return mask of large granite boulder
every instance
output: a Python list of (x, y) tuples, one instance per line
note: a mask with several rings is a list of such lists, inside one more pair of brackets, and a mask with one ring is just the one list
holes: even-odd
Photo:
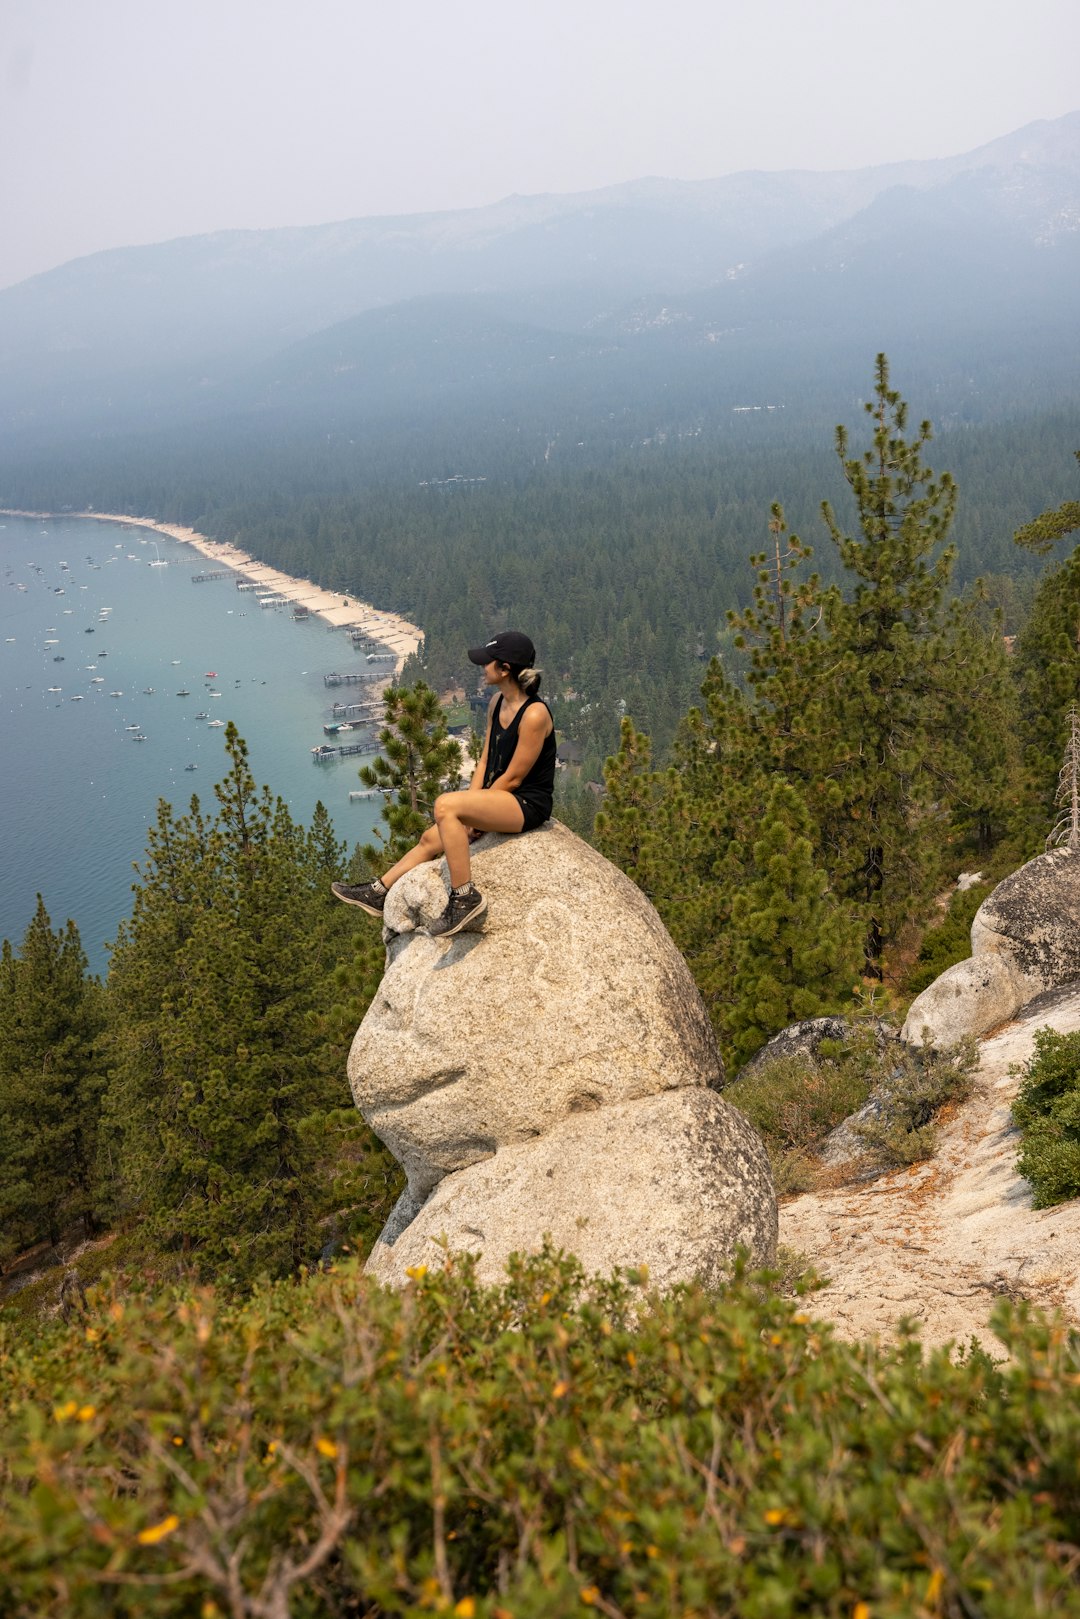
[(367, 1270), (390, 1284), (403, 1285), (412, 1266), (441, 1264), (445, 1250), (479, 1252), (478, 1273), (482, 1281), (497, 1281), (511, 1252), (536, 1250), (545, 1233), (562, 1249), (576, 1253), (588, 1272), (647, 1263), (651, 1282), (661, 1288), (696, 1279), (713, 1286), (720, 1282), (739, 1244), (764, 1263), (775, 1254), (777, 1217), (768, 1160), (759, 1137), (742, 1115), (715, 1093), (697, 1086), (612, 1105), (590, 1114), (564, 1118), (546, 1134), (445, 1177), (419, 1210), (409, 1199), (375, 1245)]
[(617, 1264), (647, 1264), (658, 1281), (716, 1276), (740, 1242), (762, 1263), (775, 1251), (776, 1208), (765, 1148), (747, 1121), (716, 1094), (724, 1075), (707, 1016), (689, 973), (651, 905), (615, 867), (556, 822), (522, 837), (485, 836), (473, 848), (473, 876), (490, 903), (484, 930), (438, 941), (421, 930), (445, 906), (446, 876), (442, 861), (410, 872), (393, 887), (385, 910), (386, 974), (354, 1041), (348, 1067), (354, 1095), (366, 1119), (406, 1168), (408, 1186), (368, 1264), (373, 1272), (399, 1283), (411, 1265), (438, 1261), (437, 1239), (482, 1253), (482, 1275), (497, 1275), (510, 1251), (538, 1247), (546, 1233), (599, 1271)]
[(523, 837), (486, 836), (473, 847), (473, 878), (490, 903), (485, 929), (440, 941), (417, 929), (445, 908), (447, 888), (443, 861), (415, 869), (393, 886), (386, 907), (386, 974), (354, 1040), (348, 1066), (353, 1095), (366, 1120), (405, 1167), (412, 1195), (424, 1197), (442, 1176), (489, 1157), (500, 1147), (531, 1140), (568, 1116), (680, 1087), (722, 1085), (722, 1067), (708, 1018), (694, 981), (652, 906), (618, 869), (556, 822)]
[(978, 1037), (1015, 1014), (1023, 1005), (1046, 991), (1080, 978), (1080, 852), (1061, 847), (1031, 860), (997, 886), (982, 903), (971, 925), (972, 956), (950, 967), (913, 1001), (900, 1036), (909, 1044), (944, 1049), (967, 1037)]

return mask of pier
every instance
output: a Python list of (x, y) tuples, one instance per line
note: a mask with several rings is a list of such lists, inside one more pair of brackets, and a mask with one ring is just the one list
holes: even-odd
[(338, 720), (370, 719), (374, 721), (381, 716), (380, 705), (368, 702), (364, 702), (344, 704), (336, 701), (332, 706), (331, 712), (333, 717)]
[(315, 763), (329, 762), (331, 759), (368, 753), (372, 751), (370, 742), (355, 743), (342, 744), (335, 747), (324, 744), (310, 750)]
[(192, 574), (191, 581), (194, 584), (216, 580), (224, 579), (228, 577), (228, 570), (213, 570)]
[(337, 672), (332, 672), (323, 676), (324, 686), (329, 688), (344, 685), (351, 685), (367, 683), (381, 678), (379, 674), (374, 672), (341, 674)]

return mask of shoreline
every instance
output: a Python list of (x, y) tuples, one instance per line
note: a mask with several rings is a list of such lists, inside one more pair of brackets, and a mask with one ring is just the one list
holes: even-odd
[(58, 520), (74, 518), (120, 524), (162, 534), (185, 545), (218, 564), (287, 598), (291, 604), (306, 607), (311, 615), (320, 618), (336, 629), (361, 628), (396, 655), (392, 678), (397, 679), (407, 657), (416, 652), (423, 639), (423, 631), (399, 615), (319, 587), (310, 581), (296, 578), (260, 562), (230, 543), (214, 540), (190, 528), (127, 514), (92, 512), (64, 512), (0, 509), (0, 515), (37, 519)]

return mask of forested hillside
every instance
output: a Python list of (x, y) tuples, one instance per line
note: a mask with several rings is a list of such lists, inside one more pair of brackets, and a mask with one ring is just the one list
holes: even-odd
[[(791, 527), (816, 551), (814, 564), (828, 582), (838, 577), (838, 562), (821, 521), (819, 503), (826, 498), (849, 516), (850, 498), (830, 442), (833, 424), (822, 423), (812, 442), (777, 419), (754, 416), (708, 436), (676, 433), (634, 446), (597, 439), (544, 456), (542, 446), (516, 444), (505, 434), (457, 439), (449, 423), (426, 439), (388, 433), (361, 446), (327, 438), (218, 444), (209, 435), (178, 446), (157, 437), (88, 446), (64, 464), (30, 462), (4, 475), (4, 504), (149, 513), (231, 541), (283, 570), (404, 613), (426, 631), (423, 673), (437, 688), (472, 675), (462, 650), (501, 626), (525, 625), (536, 641), (553, 695), (577, 694), (558, 714), (561, 729), (585, 745), (594, 777), (617, 741), (620, 716), (629, 712), (664, 757), (680, 717), (695, 699), (708, 659), (719, 650), (736, 667), (725, 615), (748, 602), (755, 580), (747, 559), (765, 543), (771, 502), (782, 501)], [(990, 596), (1005, 608), (1005, 631), (1015, 632), (1041, 563), (1011, 542), (1015, 529), (1073, 492), (1072, 454), (1080, 429), (1072, 410), (1001, 423), (949, 427), (934, 440), (934, 460), (953, 472), (959, 491), (952, 537), (958, 549), (953, 589), (990, 575)], [(848, 420), (859, 434), (859, 401), (853, 398)]]

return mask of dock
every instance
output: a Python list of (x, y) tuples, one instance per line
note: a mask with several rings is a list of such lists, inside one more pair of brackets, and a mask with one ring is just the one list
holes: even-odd
[(332, 759), (363, 754), (370, 754), (372, 750), (370, 742), (342, 744), (335, 747), (324, 744), (311, 749), (312, 757), (316, 763), (328, 762)]
[(191, 581), (194, 584), (227, 578), (229, 575), (229, 570), (213, 570), (192, 574)]
[(360, 702), (345, 704), (336, 701), (332, 706), (331, 713), (335, 720), (346, 720), (367, 719), (374, 723), (382, 719), (383, 713), (382, 706), (368, 702)]
[(379, 673), (371, 672), (342, 674), (337, 672), (331, 672), (323, 676), (325, 687), (329, 688), (344, 685), (363, 684), (383, 678)]

